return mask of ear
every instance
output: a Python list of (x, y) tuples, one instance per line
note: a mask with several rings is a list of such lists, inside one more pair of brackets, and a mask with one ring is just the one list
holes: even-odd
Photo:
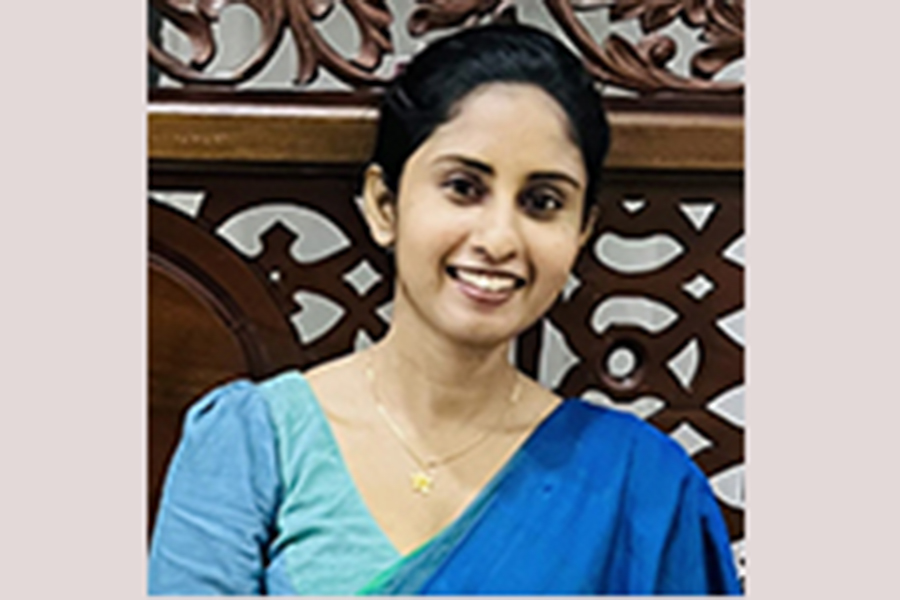
[(396, 199), (393, 194), (384, 183), (382, 168), (376, 164), (372, 164), (367, 167), (364, 178), (363, 201), (363, 212), (371, 234), (376, 243), (385, 248), (389, 247), (394, 243), (396, 235)]
[(590, 208), (586, 217), (585, 222), (579, 237), (579, 248), (583, 247), (593, 233), (600, 216), (600, 208), (596, 205), (590, 206)]

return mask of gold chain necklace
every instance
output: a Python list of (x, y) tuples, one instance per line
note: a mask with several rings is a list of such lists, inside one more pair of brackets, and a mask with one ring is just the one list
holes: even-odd
[[(381, 401), (376, 389), (372, 360), (370, 356), (365, 369), (366, 374), (377, 411), (401, 446), (413, 460), (419, 468), (410, 474), (410, 481), (413, 491), (426, 496), (430, 493), (434, 485), (437, 468), (447, 464), (463, 456), (486, 440), (492, 430), (487, 428), (467, 444), (445, 456), (427, 459), (422, 457), (414, 447), (401, 427), (388, 412)], [(509, 399), (509, 404), (514, 405), (518, 402), (521, 387), (520, 378), (516, 377)], [(496, 424), (498, 426), (505, 411), (500, 411)]]

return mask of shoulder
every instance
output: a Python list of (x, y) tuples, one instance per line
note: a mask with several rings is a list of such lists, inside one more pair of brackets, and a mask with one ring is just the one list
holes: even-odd
[(567, 400), (565, 406), (568, 413), (566, 421), (576, 424), (567, 427), (573, 441), (560, 446), (568, 446), (573, 477), (595, 496), (605, 502), (616, 496), (632, 522), (642, 522), (642, 530), (649, 531), (648, 523), (656, 523), (659, 531), (665, 531), (677, 514), (710, 514), (716, 511), (714, 497), (706, 476), (680, 445), (663, 431), (631, 414), (579, 400)]
[(265, 422), (265, 408), (256, 385), (248, 379), (239, 379), (218, 386), (205, 394), (190, 406), (184, 418), (183, 433), (184, 437), (190, 437), (209, 430), (242, 423)]
[(580, 398), (570, 398), (564, 401), (564, 409), (570, 413), (569, 419), (578, 423), (585, 431), (585, 435), (597, 436), (615, 434), (616, 438), (629, 439), (636, 443), (678, 447), (676, 443), (652, 425), (630, 413), (599, 405)]
[(282, 396), (291, 388), (295, 388), (305, 380), (299, 371), (289, 370), (262, 380), (256, 381), (245, 378), (236, 379), (219, 385), (203, 395), (189, 407), (186, 416), (187, 421), (202, 420), (211, 414), (236, 413), (248, 414), (263, 407), (267, 403)]
[(599, 460), (603, 457), (614, 456), (631, 471), (642, 473), (645, 479), (682, 481), (686, 479), (705, 479), (702, 473), (680, 444), (653, 425), (629, 413), (594, 404), (578, 398), (565, 400), (565, 407), (573, 429), (577, 431), (579, 452), (589, 460)]
[(195, 435), (208, 430), (214, 430), (220, 433), (224, 429), (234, 429), (271, 430), (275, 419), (285, 413), (303, 411), (303, 400), (310, 392), (305, 379), (301, 372), (296, 370), (288, 370), (265, 379), (256, 381), (245, 378), (238, 379), (222, 384), (203, 395), (190, 406), (185, 415), (183, 429), (183, 436)]

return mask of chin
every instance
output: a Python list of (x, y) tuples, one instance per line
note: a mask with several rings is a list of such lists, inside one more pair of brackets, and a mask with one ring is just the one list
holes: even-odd
[(468, 315), (447, 315), (444, 325), (443, 330), (447, 337), (462, 345), (477, 347), (486, 349), (506, 344), (510, 342), (529, 326), (531, 322), (526, 323), (512, 322), (499, 318), (495, 315), (487, 317), (474, 316)]
[(537, 320), (541, 315), (534, 316), (535, 308), (520, 300), (495, 308), (486, 307), (480, 310), (472, 306), (465, 300), (460, 298), (456, 290), (451, 289), (430, 298), (430, 303), (412, 301), (408, 290), (398, 286), (398, 290), (410, 307), (420, 323), (457, 344), (482, 349), (488, 349), (507, 344)]

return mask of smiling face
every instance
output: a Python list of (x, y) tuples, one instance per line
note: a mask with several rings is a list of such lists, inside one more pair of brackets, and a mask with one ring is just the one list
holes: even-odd
[(483, 347), (505, 343), (543, 316), (560, 292), (590, 227), (582, 227), (582, 211), (587, 178), (581, 154), (568, 133), (568, 124), (562, 109), (544, 92), (532, 85), (499, 83), (480, 87), (463, 99), (452, 118), (440, 126), (409, 158), (403, 168), (396, 200), (389, 197), (375, 167), (366, 174), (366, 213), (374, 238), (383, 245), (395, 245), (397, 278), (394, 306), (394, 326), (424, 326), (459, 343)]

